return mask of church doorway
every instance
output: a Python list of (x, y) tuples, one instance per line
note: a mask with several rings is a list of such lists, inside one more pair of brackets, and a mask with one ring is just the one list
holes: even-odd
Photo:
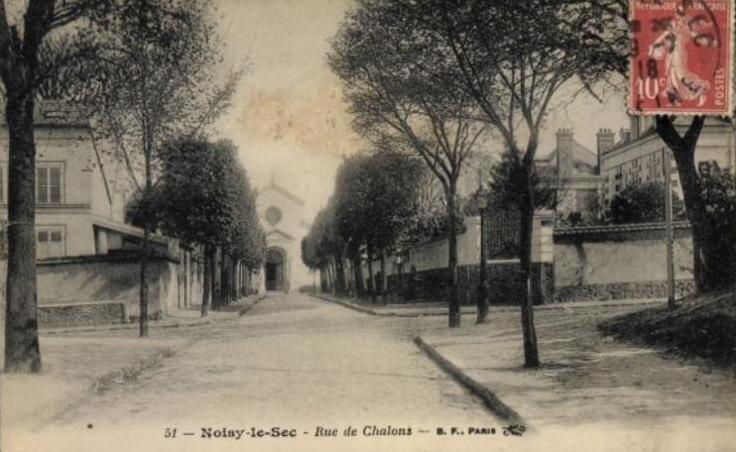
[(272, 247), (267, 250), (265, 269), (265, 283), (267, 291), (285, 291), (286, 287), (285, 268), (286, 261), (285, 257), (285, 253), (281, 248)]

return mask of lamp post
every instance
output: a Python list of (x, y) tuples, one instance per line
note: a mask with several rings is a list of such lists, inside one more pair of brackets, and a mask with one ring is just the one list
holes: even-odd
[(665, 218), (666, 240), (666, 255), (667, 277), (667, 304), (669, 309), (675, 309), (675, 303), (674, 267), (673, 256), (673, 218), (671, 167), (671, 153), (667, 148), (663, 148), (663, 165), (665, 184)]
[(486, 229), (486, 217), (488, 214), (488, 204), (485, 196), (479, 193), (480, 197), (479, 201), (480, 205), (480, 256), (479, 279), (477, 291), (477, 318), (476, 323), (486, 323), (489, 309), (488, 295), (489, 297), (489, 288), (487, 280)]

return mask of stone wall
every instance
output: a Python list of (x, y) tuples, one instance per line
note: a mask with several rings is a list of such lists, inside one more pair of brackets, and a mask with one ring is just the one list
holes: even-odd
[(39, 324), (44, 327), (81, 326), (105, 324), (118, 324), (128, 322), (128, 316), (126, 302), (99, 302), (97, 303), (88, 303), (45, 305), (39, 306), (38, 311)]
[[(389, 275), (388, 280), (389, 293), (400, 295), (405, 302), (420, 301), (443, 301), (448, 299), (448, 275), (446, 267), (422, 271), (400, 275)], [(518, 262), (489, 263), (486, 268), (486, 275), (490, 291), (490, 302), (497, 305), (516, 304), (520, 298), (518, 277), (519, 273), (519, 266)], [(475, 305), (480, 276), (480, 264), (458, 266), (458, 289), (460, 303), (464, 305)], [(543, 303), (543, 296), (550, 296), (551, 279), (548, 279), (544, 291), (537, 291), (537, 303)], [(541, 264), (535, 264), (534, 268), (541, 272)], [(545, 275), (550, 274), (545, 270)]]
[[(84, 304), (92, 302), (106, 303), (111, 302), (122, 302), (130, 319), (139, 316), (140, 264), (137, 253), (122, 253), (118, 255), (101, 255), (51, 259), (39, 261), (37, 265), (38, 297), (40, 307), (48, 308)], [(178, 276), (178, 262), (165, 257), (152, 257), (148, 265), (149, 299), (149, 315), (153, 318), (158, 318), (172, 312), (180, 307), (180, 286)], [(80, 316), (87, 315), (78, 309), (72, 309), (71, 312), (80, 312)]]
[[(634, 298), (657, 298), (666, 297), (666, 281), (667, 277), (665, 233), (664, 223), (602, 226), (558, 229), (554, 234), (554, 301), (599, 300)], [(676, 223), (674, 231), (674, 265), (677, 295), (684, 295), (693, 292), (692, 245), (691, 232), (687, 223)]]

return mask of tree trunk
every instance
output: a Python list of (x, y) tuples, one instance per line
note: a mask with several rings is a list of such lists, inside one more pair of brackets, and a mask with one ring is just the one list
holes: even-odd
[(327, 274), (328, 290), (329, 292), (334, 294), (334, 276), (330, 259), (328, 259), (327, 264)]
[(373, 270), (373, 249), (371, 245), (372, 244), (368, 244), (367, 249), (369, 280), (369, 287), (368, 287), (370, 294), (371, 302), (375, 304), (377, 300), (376, 297), (376, 292), (374, 275)]
[(448, 291), (448, 324), (450, 328), (460, 327), (461, 323), (461, 315), (459, 302), (458, 283), (458, 271), (457, 266), (458, 262), (457, 251), (457, 222), (458, 218), (456, 204), (456, 186), (453, 181), (447, 192), (448, 239), (448, 273), (447, 277)]
[(521, 219), (520, 238), (520, 276), (519, 280), (521, 300), (521, 317), (524, 347), (525, 367), (532, 368), (538, 367), (540, 363), (539, 359), (537, 339), (534, 320), (533, 301), (531, 286), (531, 245), (534, 210), (534, 200), (531, 173), (532, 169), (525, 165), (523, 168), (525, 177), (522, 182), (526, 185), (521, 190), (520, 214)]
[(485, 217), (487, 213), (486, 209), (482, 209), (480, 215), (480, 238), (481, 242), (480, 247), (480, 257), (479, 280), (477, 295), (477, 316), (476, 323), (480, 324), (488, 322), (489, 302), (488, 298), (489, 294), (489, 287), (487, 279), (486, 256), (486, 244), (485, 230), (486, 226)]
[[(149, 290), (147, 273), (151, 246), (150, 239), (151, 231), (153, 227), (149, 216), (151, 212), (146, 210), (144, 221), (144, 236), (142, 248), (140, 271), (140, 296), (139, 337), (149, 337), (148, 319), (149, 315)], [(144, 128), (144, 137), (143, 141), (145, 170), (145, 191), (144, 199), (149, 200), (152, 193), (152, 164), (151, 160), (153, 155), (151, 134), (147, 128)]]
[(356, 297), (361, 298), (365, 296), (365, 289), (363, 277), (362, 265), (359, 251), (354, 253), (354, 256), (352, 257), (354, 278), (355, 280), (355, 293)]
[(230, 264), (228, 256), (228, 252), (224, 247), (220, 256), (220, 295), (221, 297), (220, 306), (224, 306), (229, 304), (230, 300), (229, 273)]
[(345, 275), (343, 254), (339, 250), (335, 252), (335, 259), (336, 281), (336, 292), (341, 295), (344, 295), (346, 292), (346, 288)]
[(220, 282), (219, 277), (220, 273), (218, 270), (218, 258), (220, 251), (219, 246), (213, 246), (211, 254), (210, 269), (211, 275), (210, 275), (212, 287), (211, 291), (212, 295), (211, 305), (213, 309), (217, 309), (221, 304)]
[(147, 273), (148, 271), (149, 251), (150, 245), (150, 234), (149, 227), (146, 220), (144, 227), (144, 236), (141, 253), (140, 274), (139, 315), (139, 337), (148, 337), (149, 335), (148, 321), (149, 293)]
[(381, 274), (380, 283), (380, 289), (383, 303), (388, 304), (387, 282), (386, 271), (386, 266), (385, 251), (382, 249), (380, 257), (380, 270)]
[(37, 296), (35, 258), (35, 156), (34, 125), (33, 118), (34, 100), (30, 89), (14, 88), (6, 83), (7, 91), (6, 115), (8, 126), (9, 142), (8, 227), (7, 231), (8, 243), (8, 257), (6, 289), (5, 350), (5, 372), (38, 372), (42, 369), (38, 337)]
[(201, 316), (204, 317), (208, 315), (208, 311), (210, 299), (211, 277), (211, 246), (206, 244), (204, 248), (203, 265), (203, 272), (202, 293)]
[(705, 116), (694, 116), (684, 137), (680, 136), (674, 126), (671, 118), (667, 116), (657, 116), (656, 123), (656, 131), (672, 152), (676, 162), (685, 205), (688, 218), (692, 228), (693, 242), (694, 276), (697, 293), (703, 293), (721, 287), (731, 281), (732, 277), (722, 275), (719, 270), (725, 267), (719, 258), (718, 249), (709, 244), (709, 238), (713, 236), (713, 232), (709, 226), (705, 205), (702, 195), (700, 179), (695, 162), (694, 152), (705, 120)]

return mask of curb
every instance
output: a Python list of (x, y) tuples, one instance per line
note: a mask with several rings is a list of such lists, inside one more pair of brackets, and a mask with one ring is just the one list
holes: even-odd
[(121, 384), (133, 381), (143, 372), (153, 367), (166, 358), (173, 356), (175, 353), (174, 349), (166, 348), (131, 365), (111, 371), (95, 379), (91, 387), (92, 391), (98, 393), (104, 392), (108, 390), (115, 384)]
[[(403, 313), (394, 311), (381, 312), (382, 308), (375, 309), (366, 307), (347, 301), (318, 294), (309, 293), (310, 296), (367, 314), (376, 316), (409, 318), (439, 316), (447, 316), (447, 307), (429, 308), (423, 312), (412, 312)], [(630, 302), (612, 300), (596, 302), (584, 305), (569, 303), (558, 303), (534, 306), (534, 311), (556, 310), (597, 309), (602, 308), (648, 306), (661, 304), (666, 301), (662, 299), (643, 299)], [(496, 312), (518, 312), (520, 306), (512, 306), (503, 305), (499, 306), (490, 306)], [(469, 308), (464, 311), (461, 305), (461, 315), (472, 315), (476, 313), (475, 307)], [(412, 309), (410, 308), (397, 308), (400, 309)]]
[(442, 355), (432, 346), (423, 340), (420, 336), (415, 336), (414, 342), (431, 360), (460, 384), (476, 396), (480, 398), (489, 409), (504, 420), (509, 422), (526, 426), (527, 432), (531, 428), (518, 413), (499, 399), (492, 391), (469, 376), (454, 364)]
[(368, 308), (363, 307), (343, 300), (335, 299), (327, 297), (317, 294), (308, 294), (311, 296), (318, 299), (329, 302), (360, 312), (364, 314), (373, 315), (383, 315), (383, 316), (387, 315), (386, 313), (378, 314), (375, 310)]

